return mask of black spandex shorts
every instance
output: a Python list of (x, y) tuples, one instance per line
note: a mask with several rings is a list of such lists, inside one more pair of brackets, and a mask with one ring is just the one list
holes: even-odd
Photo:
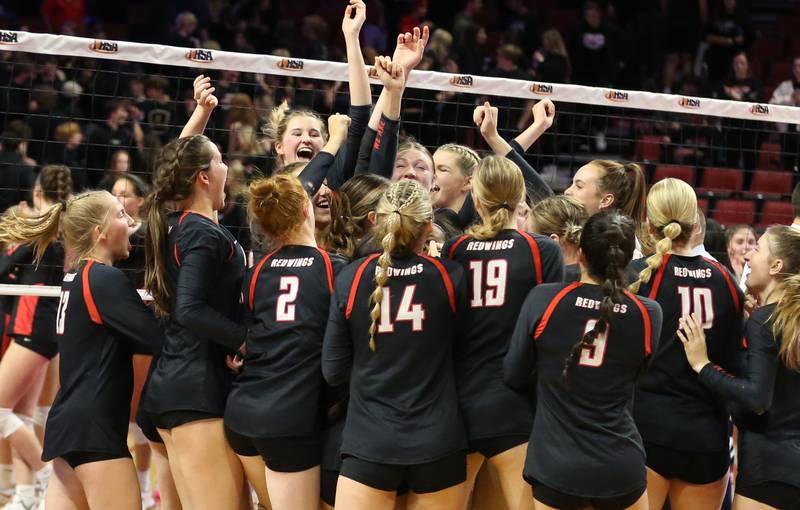
[(644, 442), (647, 459), (646, 464), (651, 469), (663, 477), (669, 479), (678, 479), (693, 484), (708, 484), (720, 480), (728, 471), (730, 464), (730, 454), (728, 450), (716, 452), (690, 452), (677, 450)]
[(121, 456), (117, 454), (98, 452), (75, 451), (73, 452), (69, 452), (60, 456), (73, 470), (80, 465), (95, 462), (113, 460), (121, 458), (131, 458), (130, 452), (125, 456)]
[(462, 483), (466, 480), (466, 454), (462, 451), (428, 463), (411, 465), (400, 465), (377, 463), (364, 460), (351, 456), (344, 456), (340, 474), (355, 481), (383, 491), (397, 491), (402, 487), (407, 487), (410, 492), (420, 494), (437, 492)]
[(278, 472), (300, 472), (320, 465), (321, 455), (321, 443), (319, 437), (314, 436), (265, 438), (252, 438), (236, 433), (226, 426), (225, 431), (228, 441), (235, 453), (242, 456), (261, 456), (269, 469)]
[(795, 486), (779, 482), (765, 482), (756, 484), (740, 486), (737, 482), (735, 491), (737, 495), (743, 496), (769, 506), (783, 510), (800, 510), (800, 488)]
[(153, 423), (157, 428), (169, 430), (176, 427), (197, 421), (211, 419), (221, 419), (222, 417), (216, 414), (203, 411), (185, 410), (173, 411), (157, 414), (151, 412), (150, 417)]
[(136, 423), (142, 431), (145, 437), (150, 441), (156, 443), (164, 443), (157, 430), (155, 424), (150, 413), (146, 412), (140, 403), (136, 416)]
[(525, 443), (529, 441), (529, 435), (511, 435), (507, 436), (471, 440), (469, 446), (469, 453), (479, 453), (488, 459), (493, 457), (510, 449)]
[(624, 495), (615, 497), (599, 498), (592, 498), (569, 495), (552, 488), (535, 480), (530, 480), (533, 490), (534, 498), (545, 505), (563, 510), (577, 510), (589, 507), (592, 507), (598, 510), (618, 510), (626, 508), (634, 504), (642, 495), (646, 489), (646, 486)]
[(14, 336), (13, 339), (15, 343), (40, 355), (51, 361), (58, 353), (58, 345), (54, 340), (41, 337), (41, 336), (26, 337), (20, 336)]

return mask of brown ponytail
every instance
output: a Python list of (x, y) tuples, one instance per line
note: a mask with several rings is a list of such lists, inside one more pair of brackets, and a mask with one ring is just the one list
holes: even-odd
[(622, 302), (625, 278), (624, 269), (630, 262), (635, 246), (635, 226), (630, 218), (613, 209), (593, 214), (585, 224), (580, 241), (580, 247), (586, 259), (588, 272), (592, 277), (602, 280), (601, 288), (603, 293), (600, 309), (600, 316), (592, 329), (584, 334), (580, 341), (573, 346), (563, 364), (562, 375), (564, 383), (569, 386), (569, 370), (576, 364), (583, 349), (590, 348), (598, 337), (606, 332), (612, 318), (614, 304)]
[(358, 242), (365, 236), (370, 228), (368, 221), (369, 213), (376, 210), (379, 201), (390, 185), (389, 180), (374, 174), (367, 173), (355, 176), (348, 180), (339, 190), (330, 192), (330, 208), (331, 222), (323, 234), (323, 243), (328, 249), (344, 256), (349, 259), (353, 258)]
[(67, 166), (61, 165), (46, 165), (42, 167), (39, 177), (43, 197), (51, 203), (65, 203), (67, 199), (72, 192), (72, 182), (71, 171)]
[(181, 202), (191, 196), (194, 183), (200, 171), (208, 168), (214, 155), (213, 144), (208, 138), (202, 135), (194, 135), (171, 141), (160, 150), (156, 163), (153, 190), (148, 196), (145, 202), (145, 209), (147, 213), (145, 280), (145, 287), (153, 297), (157, 313), (162, 316), (171, 313), (171, 291), (166, 280), (166, 242), (167, 236), (166, 213), (166, 202)]

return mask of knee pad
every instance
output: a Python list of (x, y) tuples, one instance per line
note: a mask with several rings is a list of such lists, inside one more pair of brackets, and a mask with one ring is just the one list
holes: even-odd
[(132, 438), (135, 445), (145, 445), (149, 444), (147, 438), (141, 429), (137, 424), (133, 422), (129, 422), (129, 429), (128, 431)]
[(5, 438), (7, 438), (14, 433), (21, 427), (24, 425), (24, 422), (8, 408), (0, 408), (0, 435)]
[(51, 406), (37, 406), (35, 409), (33, 418), (35, 423), (40, 427), (43, 428), (45, 427), (46, 421), (50, 411)]

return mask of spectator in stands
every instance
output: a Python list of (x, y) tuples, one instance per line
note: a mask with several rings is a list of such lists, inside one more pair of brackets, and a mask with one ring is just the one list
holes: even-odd
[(88, 183), (90, 187), (96, 186), (102, 178), (111, 161), (112, 150), (125, 149), (143, 148), (143, 132), (136, 117), (133, 122), (127, 123), (130, 116), (130, 103), (118, 100), (111, 100), (106, 103), (106, 117), (103, 123), (92, 125), (88, 137), (87, 165), (88, 169)]
[(37, 69), (37, 76), (34, 83), (37, 87), (42, 85), (49, 86), (59, 91), (66, 79), (66, 75), (63, 70), (59, 69), (58, 64), (58, 60), (53, 56), (46, 56)]
[(174, 118), (174, 106), (167, 92), (169, 85), (169, 81), (163, 76), (155, 75), (147, 78), (144, 82), (144, 86), (145, 100), (141, 102), (138, 106), (143, 113), (143, 122), (145, 132), (151, 133), (157, 136), (164, 143), (174, 136), (172, 132), (175, 125)]
[[(528, 80), (527, 74), (518, 66), (523, 54), (522, 50), (517, 46), (513, 44), (506, 44), (497, 49), (496, 55), (496, 67), (488, 73), (492, 76), (506, 79), (521, 80)], [(509, 129), (517, 126), (521, 113), (519, 109), (520, 104), (520, 100), (515, 98), (499, 97), (493, 103), (506, 113), (498, 120), (498, 127), (501, 129)]]
[(199, 40), (196, 34), (198, 27), (198, 18), (191, 12), (185, 11), (180, 13), (176, 16), (175, 23), (167, 40), (167, 44), (175, 46), (194, 48), (200, 46)]
[(77, 32), (82, 33), (81, 28), (83, 25), (86, 14), (86, 9), (84, 0), (44, 0), (41, 9), (42, 18), (47, 32), (61, 34), (66, 23), (78, 28)]
[(10, 86), (4, 86), (0, 92), (0, 111), (12, 114), (23, 114), (28, 110), (30, 97), (30, 92), (35, 76), (35, 67), (27, 55), (21, 54), (14, 56), (14, 60), (12, 64), (12, 76)]
[(453, 37), (451, 33), (441, 28), (437, 28), (432, 33), (425, 50), (425, 54), (433, 59), (433, 69), (437, 71), (445, 71), (445, 66), (447, 61), (450, 57), (453, 41)]
[(663, 0), (660, 2), (668, 34), (666, 44), (666, 56), (663, 63), (662, 84), (664, 93), (672, 93), (681, 81), (693, 75), (693, 59), (698, 47), (703, 26), (706, 22), (708, 17), (708, 0)]
[[(275, 25), (277, 18), (276, 6), (277, 2), (269, 0), (244, 0), (233, 3), (228, 17), (233, 20), (232, 27), (246, 30), (247, 40), (254, 45), (256, 50), (262, 53), (266, 53), (274, 47), (275, 41)], [(216, 36), (222, 42), (223, 38)]]
[(800, 229), (800, 182), (798, 182), (793, 191), (791, 197), (792, 208), (793, 212), (794, 218), (793, 222), (791, 226), (795, 228)]
[(84, 137), (80, 125), (72, 120), (60, 124), (56, 127), (54, 137), (56, 143), (49, 145), (45, 158), (45, 163), (50, 164), (67, 166), (71, 172), (73, 191), (78, 192), (86, 188), (86, 167), (85, 152), (81, 146)]
[(728, 268), (736, 275), (736, 281), (740, 281), (743, 273), (745, 262), (745, 254), (755, 248), (756, 244), (756, 237), (753, 227), (743, 224), (737, 224), (726, 229), (726, 237), (728, 261)]
[(455, 45), (454, 49), (461, 72), (468, 74), (484, 74), (486, 71), (486, 67), (488, 51), (487, 45), (488, 39), (488, 34), (484, 27), (472, 24), (463, 36), (463, 40)]
[(708, 218), (706, 222), (705, 240), (704, 244), (707, 250), (715, 259), (726, 267), (730, 266), (727, 253), (727, 246), (725, 228), (714, 219)]
[(116, 150), (112, 155), (111, 160), (111, 164), (103, 177), (97, 185), (97, 188), (106, 190), (111, 192), (115, 182), (119, 177), (128, 173), (131, 166), (131, 158), (129, 153), (125, 150)]
[[(753, 121), (725, 118), (722, 123), (727, 165), (733, 168), (755, 169), (758, 149), (760, 123)], [(752, 76), (747, 55), (743, 52), (739, 52), (733, 57), (728, 77), (722, 83), (721, 90), (717, 92), (720, 98), (736, 101), (757, 102), (762, 101), (762, 87), (761, 82)], [(745, 181), (749, 176), (746, 172)]]
[(483, 7), (483, 0), (466, 0), (463, 9), (456, 14), (453, 26), (452, 32), (455, 44), (459, 47), (464, 47), (473, 34), (477, 32), (479, 25), (476, 21)]
[(572, 59), (572, 76), (574, 83), (597, 86), (612, 86), (616, 75), (616, 53), (612, 28), (604, 21), (599, 2), (591, 0), (586, 2), (583, 13), (583, 24), (574, 37), (570, 51)]
[(33, 167), (26, 164), (23, 157), (24, 144), (26, 140), (25, 124), (20, 121), (11, 121), (0, 135), (0, 212), (4, 211), (11, 206), (16, 205), (30, 197), (30, 191), (33, 186), (35, 176)]
[[(780, 83), (778, 87), (774, 90), (770, 103), (789, 106), (800, 106), (800, 56), (796, 56), (793, 61), (792, 70), (792, 79), (786, 80)], [(784, 166), (797, 172), (799, 167), (798, 163), (800, 159), (800, 125), (796, 124), (779, 124), (778, 128), (782, 132), (781, 139)]]
[(526, 4), (525, 0), (506, 0), (500, 9), (501, 13), (502, 34), (504, 42), (514, 44), (521, 48), (525, 54), (529, 54), (535, 50), (539, 45), (540, 41), (540, 30), (538, 21), (539, 17), (535, 11)]
[(711, 19), (705, 30), (705, 41), (709, 46), (705, 54), (705, 59), (708, 70), (708, 81), (714, 86), (722, 80), (728, 71), (730, 63), (735, 55), (745, 50), (749, 44), (750, 36), (750, 26), (742, 5), (735, 0), (723, 0), (721, 7), (712, 12)]
[(555, 29), (549, 29), (542, 33), (542, 43), (539, 49), (534, 52), (529, 71), (530, 76), (539, 81), (550, 83), (569, 83), (571, 71), (569, 56), (563, 39), (559, 31)]
[(328, 24), (322, 16), (317, 14), (313, 14), (305, 17), (302, 22), (301, 39), (302, 43), (298, 47), (295, 53), (302, 58), (306, 58), (318, 60), (330, 60), (330, 52), (326, 43), (329, 32), (329, 28)]

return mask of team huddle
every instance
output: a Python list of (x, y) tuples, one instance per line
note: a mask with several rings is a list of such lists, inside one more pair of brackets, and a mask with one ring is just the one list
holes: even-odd
[[(272, 113), (268, 131), (278, 164), (271, 176), (252, 180), (247, 197), (248, 218), (258, 245), (248, 254), (216, 217), (225, 202), (227, 167), (216, 144), (202, 133), (218, 102), (209, 78), (200, 75), (194, 82), (197, 107), (179, 137), (161, 149), (141, 220), (132, 218), (115, 195), (100, 190), (71, 195), (68, 168), (45, 167), (37, 180), (32, 208), (14, 207), (0, 220), (1, 274), (19, 283), (62, 286), (60, 299), (16, 297), (7, 330), (14, 340), (0, 363), (0, 432), (20, 462), (15, 508), (32, 508), (35, 491), (45, 491), (40, 509), (142, 509), (141, 482), (127, 445), (134, 382), (133, 355), (154, 356), (134, 418), (143, 435), (168, 461), (157, 468), (162, 509), (215, 509), (438, 509), (503, 508), (514, 509), (663, 509), (720, 509), (730, 482), (732, 429), (738, 441), (734, 509), (800, 509), (800, 341), (800, 229), (770, 226), (747, 256), (746, 295), (727, 268), (697, 251), (704, 222), (693, 187), (669, 177), (647, 188), (640, 166), (597, 159), (580, 168), (564, 195), (557, 196), (521, 155), (552, 125), (556, 106), (546, 99), (533, 106), (533, 124), (509, 143), (497, 134), (498, 109), (486, 103), (475, 108), (474, 122), (493, 153), (482, 157), (464, 145), (444, 144), (432, 154), (416, 141), (399, 141), (401, 105), (406, 79), (423, 56), (428, 29), (399, 35), (394, 55), (374, 61), (383, 89), (374, 106), (358, 38), (366, 11), (362, 0), (351, 0), (341, 21), (348, 55), (350, 111), (324, 121), (312, 111), (279, 107)], [(39, 440), (28, 423), (25, 384), (58, 354), (61, 383)], [(118, 267), (127, 259), (139, 260), (140, 279), (153, 301), (142, 301), (136, 280)], [(493, 470), (492, 484), (475, 483), (484, 466)], [(143, 241), (143, 257), (128, 238), (135, 229)]]

